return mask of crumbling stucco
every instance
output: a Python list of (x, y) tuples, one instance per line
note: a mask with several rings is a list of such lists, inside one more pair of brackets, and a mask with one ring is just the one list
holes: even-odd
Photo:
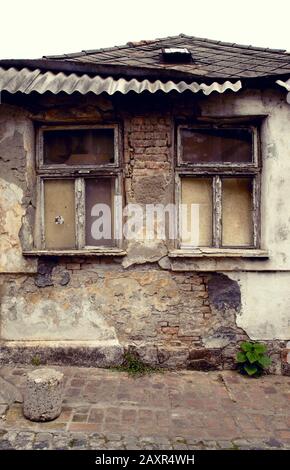
[(168, 254), (168, 250), (164, 242), (160, 241), (152, 241), (142, 242), (132, 241), (127, 244), (127, 256), (123, 259), (122, 265), (126, 268), (135, 264), (139, 264), (152, 263), (158, 261)]
[(22, 255), (22, 249), (19, 238), (19, 233), (21, 228), (22, 220), (25, 214), (25, 210), (22, 203), (23, 192), (21, 188), (13, 183), (9, 183), (2, 178), (0, 178), (0, 272), (33, 272), (34, 270), (33, 263), (28, 262)]
[(33, 232), (35, 197), (35, 167), (34, 146), (34, 132), (32, 123), (24, 110), (7, 105), (1, 104), (0, 109), (0, 167), (1, 171), (0, 186), (0, 272), (35, 272), (35, 262), (24, 258), (22, 254), (22, 248), (31, 248), (33, 241)]
[[(25, 111), (25, 103), (20, 106), (0, 105), (0, 274), (0, 341), (0, 362), (9, 356), (29, 362), (35, 350), (47, 361), (61, 362), (90, 363), (90, 359), (100, 365), (119, 363), (125, 347), (134, 347), (145, 362), (166, 367), (186, 367), (203, 370), (234, 366), (234, 358), (239, 342), (246, 339), (266, 340), (273, 354), (276, 372), (281, 370), (281, 350), (290, 338), (290, 302), (289, 291), (290, 253), (289, 249), (290, 223), (287, 204), (290, 186), (289, 133), (290, 108), (282, 92), (250, 90), (234, 94), (212, 95), (208, 97), (170, 97), (149, 99), (145, 97), (99, 97), (59, 96), (56, 103), (54, 96), (34, 97), (34, 106)], [(174, 203), (174, 158), (175, 154), (174, 127), (176, 118), (191, 119), (197, 115), (209, 116), (267, 115), (261, 126), (261, 146), (263, 163), (261, 205), (261, 247), (269, 252), (269, 259), (211, 258), (170, 258), (170, 250), (176, 247), (173, 241), (151, 241), (133, 240), (123, 245), (128, 255), (121, 259), (106, 258), (45, 258), (38, 261), (22, 256), (22, 249), (32, 249), (36, 206), (35, 153), (35, 132), (33, 120), (51, 123), (60, 122), (120, 122), (123, 137), (124, 203)]]

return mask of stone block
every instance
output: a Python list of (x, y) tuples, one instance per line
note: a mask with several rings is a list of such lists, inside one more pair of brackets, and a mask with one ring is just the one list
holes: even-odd
[(22, 397), (21, 393), (16, 386), (6, 380), (2, 377), (0, 377), (0, 405), (7, 405), (9, 406), (15, 402), (21, 403), (22, 401)]
[(50, 421), (56, 418), (60, 415), (61, 411), (63, 396), (63, 373), (60, 372), (53, 369), (41, 368), (42, 369), (37, 369), (27, 374), (24, 395), (23, 412), (25, 417), (32, 421)]

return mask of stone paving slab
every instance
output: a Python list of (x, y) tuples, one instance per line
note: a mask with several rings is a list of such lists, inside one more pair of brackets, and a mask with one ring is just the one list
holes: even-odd
[[(142, 449), (156, 449), (239, 448), (243, 449), (252, 448), (290, 449), (290, 377), (266, 376), (259, 379), (249, 379), (231, 371), (205, 373), (184, 371), (156, 373), (137, 378), (131, 378), (126, 373), (104, 369), (68, 367), (54, 367), (65, 374), (65, 393), (63, 411), (58, 419), (45, 423), (33, 423), (22, 417), (22, 404), (14, 403), (0, 420), (0, 448), (40, 448), (51, 448)], [(5, 366), (0, 369), (0, 375), (14, 385), (21, 391), (24, 384), (25, 374), (34, 367), (11, 367)]]
[(20, 392), (17, 387), (11, 383), (0, 376), (0, 405), (9, 405), (15, 402), (22, 402), (22, 396)]

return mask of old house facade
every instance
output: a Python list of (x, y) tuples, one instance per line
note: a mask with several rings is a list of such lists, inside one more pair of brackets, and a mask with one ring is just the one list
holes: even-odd
[[(125, 348), (134, 348), (145, 362), (163, 367), (185, 367), (200, 370), (233, 367), (235, 353), (240, 340), (249, 339), (267, 341), (273, 361), (272, 372), (289, 373), (290, 308), (290, 216), (288, 205), (290, 190), (290, 107), (287, 101), (287, 81), (290, 75), (290, 55), (283, 51), (240, 46), (181, 35), (176, 37), (130, 44), (119, 47), (35, 60), (1, 60), (0, 69), (0, 361), (30, 362), (37, 356), (41, 362), (87, 364), (105, 366), (121, 363)], [(173, 235), (169, 233), (169, 219), (154, 219), (150, 237), (144, 235), (144, 225), (133, 229), (133, 236), (128, 236), (128, 204), (145, 224), (146, 211), (172, 207)], [(100, 215), (95, 204), (103, 204), (110, 209), (111, 231), (103, 238), (96, 237), (92, 227), (100, 227)], [(185, 230), (186, 224), (195, 218), (195, 230)], [(184, 205), (195, 208), (193, 213), (183, 212)]]

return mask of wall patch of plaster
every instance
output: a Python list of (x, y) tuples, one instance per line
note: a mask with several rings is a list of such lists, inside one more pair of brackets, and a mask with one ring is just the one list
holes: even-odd
[(237, 315), (237, 326), (243, 329), (249, 336), (253, 340), (271, 340), (275, 339), (282, 340), (288, 340), (290, 336), (290, 272), (280, 273), (278, 279), (276, 273), (248, 272), (235, 273), (233, 272), (228, 274), (231, 279), (239, 283), (241, 291), (241, 307), (240, 311)]
[(22, 205), (23, 192), (21, 188), (13, 183), (9, 183), (0, 177), (0, 192), (1, 196), (0, 201), (0, 272), (34, 272), (33, 266), (22, 257), (22, 249), (19, 238), (19, 233), (24, 215), (25, 215), (25, 210)]

